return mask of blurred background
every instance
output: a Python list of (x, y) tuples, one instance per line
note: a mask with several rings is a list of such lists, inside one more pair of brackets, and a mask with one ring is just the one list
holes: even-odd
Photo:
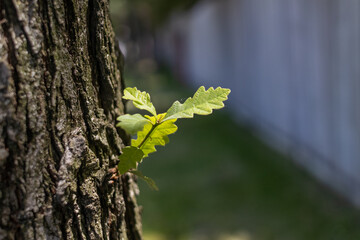
[(332, 239), (337, 240), (360, 239), (360, 24), (360, 1), (354, 0), (122, 0), (110, 0), (110, 10), (118, 41), (125, 58), (125, 80), (127, 86), (135, 86), (150, 93), (156, 107), (164, 112), (176, 100), (185, 101), (200, 85), (229, 87), (232, 91), (224, 109), (215, 112), (210, 117), (199, 116), (192, 120), (179, 121), (179, 131), (170, 138), (170, 142), (165, 149), (158, 147), (158, 152), (143, 161), (141, 170), (157, 182), (160, 192), (154, 192), (140, 182), (140, 203), (143, 207), (144, 239), (186, 239), (253, 240)]

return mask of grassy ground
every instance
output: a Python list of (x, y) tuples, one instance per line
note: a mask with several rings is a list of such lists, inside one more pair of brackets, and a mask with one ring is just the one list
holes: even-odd
[[(145, 159), (140, 168), (143, 173), (153, 178), (161, 190), (157, 192), (151, 190), (140, 180), (141, 194), (138, 201), (143, 207), (143, 224), (145, 240), (181, 239), (258, 240), (360, 240), (360, 213), (351, 207), (330, 191), (323, 187), (310, 176), (293, 164), (291, 160), (272, 150), (252, 134), (250, 130), (237, 125), (226, 110), (215, 111), (212, 116), (199, 116), (192, 120), (178, 120), (179, 131), (170, 137), (170, 143), (164, 148), (158, 146), (158, 152)], [(134, 85), (151, 93), (156, 104), (162, 108), (167, 107), (176, 98), (183, 98), (192, 94), (168, 80), (170, 75), (152, 74), (145, 78), (141, 75), (129, 77), (128, 85)]]

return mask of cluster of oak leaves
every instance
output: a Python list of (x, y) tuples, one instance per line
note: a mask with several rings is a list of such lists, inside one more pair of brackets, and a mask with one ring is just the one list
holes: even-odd
[(137, 138), (131, 140), (131, 145), (124, 148), (119, 158), (120, 161), (117, 167), (120, 174), (124, 174), (127, 172), (131, 172), (147, 182), (150, 187), (157, 190), (157, 187), (153, 180), (143, 175), (137, 168), (139, 163), (151, 153), (156, 151), (155, 146), (159, 144), (163, 146), (169, 142), (168, 135), (176, 132), (178, 127), (174, 124), (178, 118), (193, 118), (194, 114), (205, 115), (211, 114), (214, 109), (219, 109), (224, 107), (223, 101), (227, 100), (230, 90), (225, 88), (218, 87), (215, 89), (211, 87), (207, 90), (202, 85), (196, 92), (193, 97), (189, 97), (183, 104), (176, 100), (166, 113), (157, 114), (155, 107), (151, 101), (148, 93), (139, 91), (137, 88), (126, 88), (124, 91), (123, 99), (131, 100), (136, 108), (148, 111), (152, 115), (128, 114), (122, 115), (116, 119), (120, 122), (116, 125), (132, 135), (137, 135)]

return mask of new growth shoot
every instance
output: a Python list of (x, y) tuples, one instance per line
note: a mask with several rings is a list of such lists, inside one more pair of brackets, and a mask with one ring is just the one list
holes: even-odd
[(131, 140), (131, 146), (125, 147), (119, 157), (118, 171), (121, 175), (129, 172), (133, 173), (147, 182), (151, 188), (158, 189), (153, 180), (145, 176), (137, 169), (139, 163), (151, 153), (155, 152), (158, 145), (165, 146), (169, 141), (168, 135), (177, 132), (177, 127), (174, 123), (180, 118), (193, 118), (194, 114), (203, 115), (210, 115), (214, 109), (219, 109), (224, 107), (224, 102), (229, 97), (230, 89), (223, 88), (219, 87), (215, 89), (211, 87), (207, 90), (202, 85), (196, 92), (193, 97), (189, 97), (183, 104), (176, 100), (166, 113), (157, 114), (155, 107), (151, 101), (148, 93), (139, 91), (137, 88), (125, 88), (123, 98), (132, 101), (135, 107), (139, 109), (148, 111), (151, 115), (129, 114), (122, 115), (116, 119), (120, 122), (116, 125), (125, 130), (128, 134), (137, 135), (137, 138)]

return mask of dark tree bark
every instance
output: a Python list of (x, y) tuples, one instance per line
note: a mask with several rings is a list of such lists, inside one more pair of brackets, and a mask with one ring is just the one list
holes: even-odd
[(135, 196), (138, 192), (137, 187), (130, 175), (123, 176), (113, 184), (109, 184), (108, 169), (116, 166), (121, 149), (128, 141), (127, 136), (115, 128), (115, 118), (124, 113), (124, 106), (121, 100), (122, 88), (122, 68), (121, 55), (117, 48), (109, 17), (107, 0), (21, 0), (0, 0), (0, 239), (141, 239), (141, 222)]

